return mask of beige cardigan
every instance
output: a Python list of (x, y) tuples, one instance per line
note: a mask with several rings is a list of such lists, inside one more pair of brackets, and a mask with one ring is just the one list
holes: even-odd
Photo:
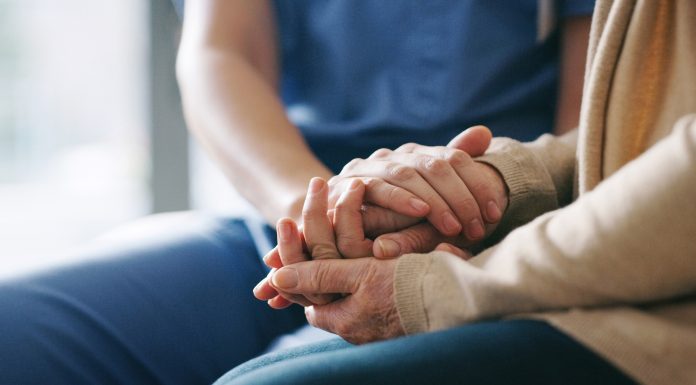
[(591, 32), (584, 95), (579, 132), (556, 138), (547, 135), (534, 142), (524, 144), (500, 137), (481, 160), (499, 169), (510, 189), (510, 204), (500, 228), (501, 236), (513, 229), (501, 242), (466, 262), (444, 252), (404, 255), (398, 262), (395, 283), (396, 303), (403, 327), (409, 333), (433, 331), (483, 319), (518, 316), (543, 318), (598, 353), (637, 381), (648, 384), (696, 384), (696, 114), (696, 87), (696, 0), (598, 0)]

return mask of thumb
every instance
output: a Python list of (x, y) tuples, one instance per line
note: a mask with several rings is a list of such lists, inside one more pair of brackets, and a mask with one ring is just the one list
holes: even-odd
[(492, 132), (485, 126), (479, 125), (468, 128), (454, 138), (448, 143), (447, 147), (459, 149), (467, 153), (472, 157), (482, 156), (489, 147), (492, 137)]
[(429, 223), (421, 223), (398, 232), (383, 235), (377, 238), (373, 245), (373, 255), (378, 258), (383, 259), (395, 258), (404, 254), (411, 253), (420, 253), (432, 251), (437, 245), (450, 239), (443, 235)]
[(360, 285), (362, 278), (369, 267), (370, 258), (359, 258), (357, 259), (329, 259), (300, 262), (278, 269), (272, 277), (272, 283), (274, 287), (288, 293), (308, 295), (317, 294), (354, 293)]

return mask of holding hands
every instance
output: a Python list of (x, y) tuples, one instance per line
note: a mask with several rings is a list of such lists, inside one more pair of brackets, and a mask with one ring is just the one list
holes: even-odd
[[(407, 253), (432, 251), (438, 244), (445, 242), (454, 244), (460, 247), (469, 247), (479, 243), (496, 228), (508, 204), (507, 188), (497, 170), (484, 163), (473, 161), (472, 157), (483, 155), (491, 141), (491, 132), (485, 126), (473, 126), (450, 141), (447, 147), (431, 147), (410, 143), (392, 151), (385, 149), (378, 150), (366, 159), (356, 159), (349, 163), (340, 174), (329, 180), (330, 189), (329, 202), (331, 206), (353, 180), (359, 179), (366, 185), (365, 202), (363, 209), (363, 223), (366, 235), (375, 240), (372, 253), (377, 258), (393, 258)], [(339, 244), (339, 252), (350, 251), (354, 244)], [(415, 209), (423, 203), (425, 208), (419, 213)]]
[(507, 205), (507, 191), (500, 175), (490, 166), (473, 161), (463, 148), (475, 156), (484, 153), (490, 142), (490, 130), (478, 125), (464, 132), (451, 141), (449, 147), (431, 147), (407, 144), (394, 151), (379, 150), (366, 160), (353, 160), (342, 172), (327, 183), (318, 177), (311, 180), (303, 210), (303, 229), (290, 219), (281, 219), (277, 224), (278, 246), (263, 259), (273, 270), (254, 290), (254, 295), (275, 308), (284, 308), (294, 302), (304, 306), (308, 321), (314, 326), (336, 333), (351, 342), (361, 343), (403, 335), (393, 297), (393, 282), (397, 256), (411, 252), (424, 252), (440, 249), (468, 258), (469, 254), (456, 247), (469, 246), (481, 240), (496, 227)]
[[(328, 187), (322, 179), (314, 178), (311, 182), (303, 213), (304, 229), (304, 240), (294, 221), (282, 218), (278, 227), (278, 247), (268, 255), (278, 255), (285, 266), (273, 270), (253, 291), (257, 298), (269, 301), (269, 305), (276, 308), (287, 307), (292, 301), (305, 306), (305, 313), (310, 324), (336, 334), (353, 343), (363, 343), (379, 339), (392, 338), (403, 334), (393, 298), (393, 278), (396, 260), (382, 260), (371, 258), (342, 259), (336, 246), (343, 238), (362, 246), (362, 252), (370, 253), (371, 241), (365, 239), (362, 230), (360, 210), (365, 189), (363, 184), (358, 180), (351, 182), (350, 188), (341, 195), (336, 206), (333, 224), (326, 212), (316, 208), (326, 208)], [(360, 249), (355, 249), (355, 255), (359, 256)]]

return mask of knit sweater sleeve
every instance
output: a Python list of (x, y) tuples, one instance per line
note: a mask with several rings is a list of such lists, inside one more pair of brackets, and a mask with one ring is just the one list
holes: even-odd
[(559, 137), (547, 134), (532, 142), (523, 143), (507, 138), (495, 138), (485, 155), (477, 158), (477, 161), (491, 165), (502, 175), (509, 192), (509, 202), (501, 222), (490, 238), (489, 242), (497, 242), (513, 229), (526, 223), (546, 212), (554, 210), (567, 204), (572, 200), (576, 153), (577, 129)]
[(395, 274), (395, 298), (403, 326), (409, 334), (446, 328), (468, 322), (520, 313), (579, 307), (643, 303), (663, 300), (694, 293), (696, 289), (696, 170), (696, 114), (681, 120), (673, 133), (567, 207), (544, 215), (510, 233), (502, 242), (466, 262), (448, 253), (436, 252), (423, 255), (411, 254), (400, 257)]

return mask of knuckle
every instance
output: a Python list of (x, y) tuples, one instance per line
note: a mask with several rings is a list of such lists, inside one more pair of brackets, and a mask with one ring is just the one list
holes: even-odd
[(429, 173), (435, 176), (445, 176), (450, 168), (450, 164), (446, 160), (437, 158), (429, 158), (421, 164), (425, 172)]
[(457, 211), (464, 214), (464, 218), (472, 219), (476, 218), (479, 214), (479, 209), (478, 204), (472, 197), (466, 196), (468, 197), (458, 197), (453, 203), (453, 207), (456, 207)]
[(384, 183), (381, 179), (375, 178), (365, 178), (364, 180), (363, 178), (363, 183), (366, 189), (373, 190), (377, 188), (382, 184)]
[(355, 254), (359, 245), (362, 239), (358, 239), (355, 235), (351, 234), (345, 234), (338, 237), (337, 240), (337, 247), (345, 257), (349, 257)]
[(493, 199), (494, 195), (490, 185), (489, 185), (483, 181), (477, 181), (467, 185), (472, 194), (477, 198), (484, 198), (488, 197), (490, 199), (481, 199), (487, 201)]
[(412, 179), (416, 176), (417, 172), (413, 169), (409, 167), (403, 165), (397, 164), (390, 164), (387, 168), (389, 174), (393, 180), (400, 182), (405, 182)]
[(445, 155), (445, 160), (452, 166), (457, 168), (466, 166), (472, 162), (471, 158), (466, 152), (459, 150), (450, 150)]
[(411, 143), (407, 143), (400, 146), (396, 151), (403, 152), (412, 152), (416, 149), (417, 145), (416, 143), (410, 142)]
[(346, 172), (351, 171), (358, 167), (363, 161), (363, 159), (359, 158), (354, 158), (344, 166), (340, 173), (340, 174), (344, 174)]
[(345, 212), (350, 211), (351, 207), (350, 202), (347, 201), (341, 197), (337, 201), (335, 207), (336, 212), (340, 212), (341, 213)]
[(343, 255), (346, 257), (350, 257), (351, 253), (355, 246), (355, 240), (348, 237), (342, 236), (344, 237), (339, 237), (337, 240), (337, 246), (341, 253)]
[(392, 151), (386, 148), (380, 148), (371, 154), (370, 159), (377, 159), (384, 158), (388, 156), (392, 153)]
[(327, 182), (327, 184), (331, 187), (333, 187), (339, 184), (340, 184), (340, 182), (344, 180), (344, 178), (338, 175), (334, 175), (336, 176), (332, 176)]
[(405, 190), (402, 189), (398, 187), (394, 187), (392, 188), (391, 188), (388, 194), (388, 202), (392, 203), (393, 204), (398, 204), (402, 203), (399, 200), (404, 196)]
[(338, 258), (336, 248), (332, 245), (324, 243), (320, 243), (313, 246), (311, 252), (313, 259), (321, 259)]

